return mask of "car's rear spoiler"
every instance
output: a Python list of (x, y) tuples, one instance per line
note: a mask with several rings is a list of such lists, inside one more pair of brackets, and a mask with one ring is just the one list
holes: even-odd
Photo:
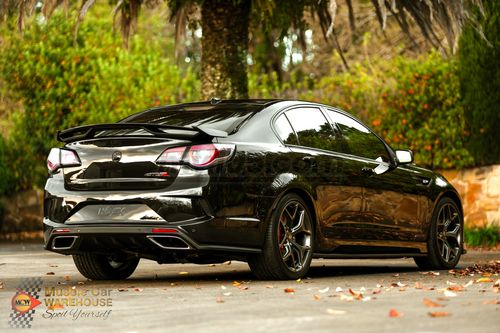
[[(220, 137), (225, 137), (229, 136), (226, 132), (210, 128), (202, 127), (187, 127), (166, 125), (145, 123), (111, 123), (109, 124), (100, 124), (80, 126), (60, 131), (57, 132), (57, 140), (61, 142), (68, 143), (95, 138), (98, 133), (98, 138), (109, 137), (117, 137), (129, 135), (131, 133), (116, 133), (120, 130), (137, 130), (141, 129), (156, 137), (178, 139), (194, 139)], [(111, 131), (110, 135), (106, 135), (106, 131)]]

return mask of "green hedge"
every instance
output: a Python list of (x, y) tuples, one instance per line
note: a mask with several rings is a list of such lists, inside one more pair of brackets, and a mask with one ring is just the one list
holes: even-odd
[[(73, 20), (68, 20), (62, 15), (55, 15), (47, 22), (30, 24), (22, 37), (12, 33), (8, 34), (0, 53), (0, 80), (7, 83), (10, 93), (22, 102), (23, 109), (11, 112), (12, 134), (8, 141), (11, 153), (9, 166), (17, 190), (34, 186), (42, 187), (46, 177), (45, 159), (50, 148), (59, 145), (54, 138), (57, 130), (86, 123), (112, 122), (148, 107), (198, 99), (199, 83), (195, 75), (189, 70), (181, 71), (171, 57), (165, 56), (165, 46), (160, 39), (146, 40), (138, 36), (134, 37), (129, 51), (122, 49), (120, 37), (113, 34), (107, 17), (101, 20), (89, 16), (79, 30), (78, 48), (73, 45)], [(13, 188), (3, 185), (4, 190)]]

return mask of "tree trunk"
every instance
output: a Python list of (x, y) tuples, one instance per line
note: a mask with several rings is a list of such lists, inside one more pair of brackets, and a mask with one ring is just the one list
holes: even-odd
[(249, 18), (251, 5), (251, 0), (211, 0), (203, 1), (202, 8), (202, 86), (202, 98), (207, 99), (214, 97), (224, 99), (248, 98), (247, 63), (248, 35)]

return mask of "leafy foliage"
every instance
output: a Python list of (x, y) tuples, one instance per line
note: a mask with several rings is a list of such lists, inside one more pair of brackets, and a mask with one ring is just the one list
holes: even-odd
[(470, 25), (465, 28), (459, 44), (459, 72), (466, 120), (471, 134), (467, 143), (477, 163), (482, 165), (500, 163), (500, 114), (499, 110), (500, 98), (500, 2), (493, 0), (484, 1), (484, 16), (478, 13), (476, 15), (481, 25), (484, 35), (484, 39), (476, 28)]
[(394, 148), (413, 149), (417, 163), (423, 166), (442, 169), (467, 167), (473, 164), (473, 160), (465, 145), (468, 133), (465, 128), (464, 113), (460, 97), (456, 63), (452, 60), (446, 60), (436, 52), (418, 59), (399, 57), (389, 61), (382, 59), (371, 59), (369, 63), (359, 63), (354, 65), (349, 72), (335, 73), (320, 80), (315, 84), (311, 81), (308, 86), (304, 82), (293, 80), (280, 87), (272, 76), (249, 77), (251, 95), (255, 97), (272, 97), (283, 96), (315, 101), (339, 107), (357, 116), (366, 122)]
[(128, 52), (122, 49), (107, 26), (96, 19), (85, 21), (80, 29), (78, 47), (73, 46), (73, 24), (61, 16), (56, 15), (46, 22), (30, 25), (23, 37), (13, 36), (5, 42), (6, 46), (0, 50), (0, 80), (9, 83), (9, 89), (23, 104), (24, 110), (12, 114), (14, 129), (9, 145), (15, 153), (10, 165), (15, 167), (11, 171), (20, 189), (33, 185), (42, 186), (46, 173), (44, 161), (50, 148), (57, 145), (55, 134), (57, 130), (87, 123), (112, 122), (138, 111), (153, 106), (198, 98), (198, 81), (189, 70), (182, 73), (169, 58), (165, 57), (158, 42), (146, 41), (136, 36), (132, 47)]

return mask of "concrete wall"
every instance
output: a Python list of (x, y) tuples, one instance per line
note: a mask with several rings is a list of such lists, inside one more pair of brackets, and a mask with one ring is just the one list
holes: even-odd
[[(457, 189), (461, 195), (464, 208), (466, 225), (470, 227), (480, 227), (492, 224), (500, 225), (500, 164), (486, 167), (466, 169), (458, 171), (453, 170), (441, 172)], [(0, 239), (37, 238), (41, 237), (42, 224), (43, 190), (31, 190), (0, 198), (0, 203), (4, 208), (3, 221), (0, 221)]]

